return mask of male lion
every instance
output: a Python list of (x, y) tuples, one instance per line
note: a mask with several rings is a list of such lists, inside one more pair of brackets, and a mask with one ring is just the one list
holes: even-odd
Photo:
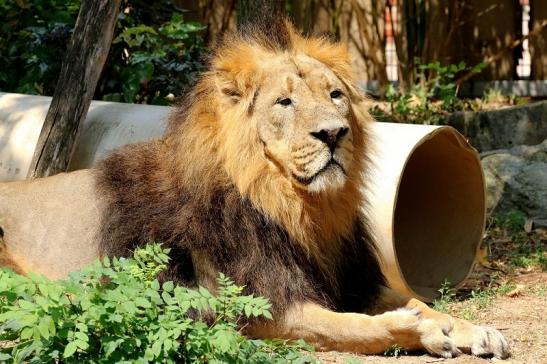
[(369, 115), (364, 110), (360, 93), (356, 91), (345, 47), (322, 38), (303, 38), (283, 21), (269, 29), (228, 36), (216, 50), (209, 68), (171, 120), (163, 138), (124, 147), (106, 158), (97, 168), (28, 182), (0, 184), (0, 216), (4, 217), (4, 258), (22, 272), (33, 271), (59, 278), (101, 255), (128, 255), (138, 246), (157, 240), (171, 248), (173, 263), (163, 277), (190, 286), (201, 285), (214, 290), (216, 273), (220, 270), (253, 293), (269, 298), (273, 306), (275, 320), (250, 322), (245, 334), (255, 337), (301, 338), (321, 349), (380, 354), (394, 344), (410, 349), (426, 349), (430, 354), (451, 358), (462, 352), (506, 358), (509, 345), (498, 331), (466, 322), (435, 311), (417, 300), (406, 298), (385, 287), (366, 219), (359, 210), (364, 200), (359, 188), (366, 182)]

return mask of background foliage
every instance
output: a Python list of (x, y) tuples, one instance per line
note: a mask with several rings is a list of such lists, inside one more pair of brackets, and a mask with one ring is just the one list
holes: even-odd
[[(112, 48), (96, 90), (95, 99), (141, 103), (166, 104), (186, 91), (193, 84), (203, 67), (204, 44), (201, 32), (204, 28), (201, 24), (184, 20), (184, 14), (168, 0), (151, 2), (130, 0), (125, 2), (117, 23)], [(77, 17), (80, 2), (76, 0), (0, 0), (0, 91), (17, 92), (31, 94), (52, 95), (55, 87), (64, 53)]]
[(377, 104), (371, 108), (371, 112), (378, 121), (432, 124), (441, 124), (448, 113), (460, 110), (473, 109), (468, 101), (459, 97), (458, 93), (459, 87), (455, 81), (457, 76), (463, 73), (480, 73), (486, 64), (481, 63), (473, 67), (469, 67), (462, 61), (457, 64), (453, 64), (444, 66), (437, 62), (426, 64), (417, 63), (417, 80), (407, 92), (395, 88), (391, 83), (386, 90), (386, 101), (389, 105), (388, 109)]

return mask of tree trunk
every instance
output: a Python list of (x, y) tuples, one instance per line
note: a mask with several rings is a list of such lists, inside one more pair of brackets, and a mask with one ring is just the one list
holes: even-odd
[(237, 7), (237, 13), (238, 27), (248, 24), (257, 23), (265, 19), (271, 19), (277, 16), (284, 16), (285, 12), (284, 10), (285, 4), (285, 0), (238, 0)]
[(118, 13), (120, 8), (121, 0), (83, 0), (81, 6), (72, 37), (68, 46), (51, 104), (41, 131), (27, 177), (31, 178), (48, 176), (65, 171), (68, 165), (81, 121), (85, 119), (100, 74), (109, 52)]

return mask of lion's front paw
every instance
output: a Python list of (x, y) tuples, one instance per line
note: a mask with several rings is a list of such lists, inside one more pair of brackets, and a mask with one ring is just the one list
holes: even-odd
[(504, 359), (510, 356), (509, 344), (506, 339), (498, 330), (488, 327), (479, 326), (463, 320), (456, 320), (454, 326), (449, 335), (454, 341), (456, 345), (461, 351), (478, 356), (492, 356), (498, 359)]

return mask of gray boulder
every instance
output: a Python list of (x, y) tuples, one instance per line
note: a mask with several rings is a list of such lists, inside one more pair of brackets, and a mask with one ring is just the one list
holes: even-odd
[(532, 146), (521, 145), (509, 149), (489, 151), (481, 154), (486, 183), (487, 195), (487, 208), (490, 213), (498, 214), (513, 211), (520, 211), (532, 218), (547, 218), (547, 138), (542, 143)]

